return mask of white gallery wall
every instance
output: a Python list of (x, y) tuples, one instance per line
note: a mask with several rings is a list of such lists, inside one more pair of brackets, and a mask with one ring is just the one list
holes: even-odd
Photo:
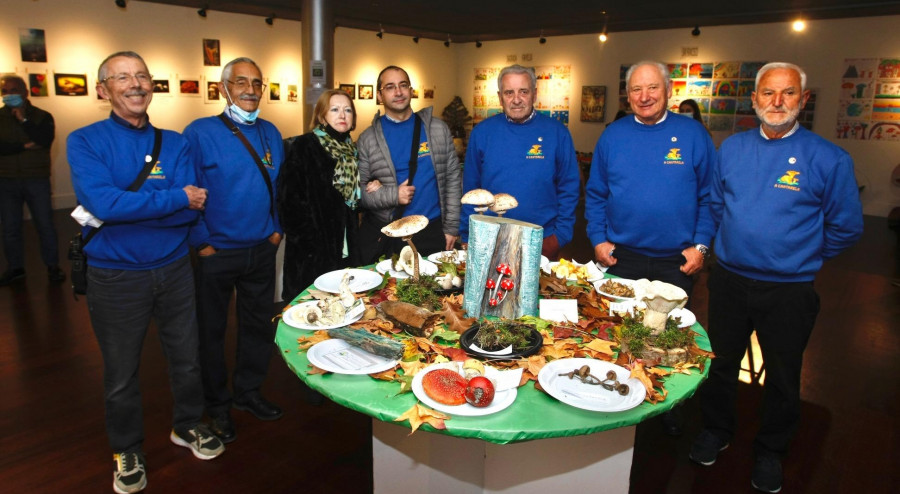
[[(620, 64), (650, 59), (668, 62), (761, 61), (785, 60), (800, 64), (808, 71), (810, 87), (819, 91), (813, 130), (852, 153), (860, 183), (866, 187), (862, 194), (865, 214), (884, 216), (900, 202), (900, 188), (890, 186), (890, 172), (900, 161), (900, 142), (834, 140), (840, 81), (844, 58), (900, 57), (900, 16), (808, 21), (805, 33), (794, 33), (786, 23), (701, 28), (701, 37), (691, 37), (689, 29), (612, 33), (608, 42), (602, 45), (595, 35), (552, 37), (543, 45), (536, 38), (490, 42), (477, 49), (472, 42), (444, 47), (442, 41), (421, 39), (417, 45), (408, 37), (386, 33), (380, 41), (373, 32), (338, 27), (335, 32), (334, 84), (372, 84), (381, 68), (392, 63), (407, 68), (421, 98), (413, 101), (413, 109), (434, 105), (437, 116), (456, 94), (472, 113), (474, 67), (506, 66), (509, 54), (525, 65), (571, 65), (570, 128), (578, 151), (591, 151), (605, 124), (579, 122), (580, 94), (582, 85), (606, 85), (608, 92), (607, 122), (615, 115)], [(50, 72), (77, 73), (88, 73), (88, 97), (53, 96), (32, 99), (33, 104), (53, 113), (57, 123), (57, 138), (53, 148), (55, 206), (60, 208), (73, 207), (74, 201), (65, 154), (65, 137), (73, 130), (108, 116), (109, 104), (97, 102), (94, 87), (98, 62), (114, 51), (130, 49), (143, 55), (156, 78), (170, 78), (172, 94), (155, 96), (149, 112), (154, 125), (181, 131), (192, 119), (221, 112), (224, 103), (206, 104), (202, 97), (188, 97), (177, 93), (177, 78), (218, 80), (221, 67), (203, 67), (201, 47), (202, 38), (220, 39), (222, 63), (238, 56), (248, 56), (258, 61), (266, 78), (282, 83), (282, 102), (261, 104), (263, 118), (273, 121), (285, 136), (300, 134), (308, 117), (301, 116), (301, 104), (283, 101), (287, 83), (303, 88), (300, 54), (301, 23), (277, 19), (271, 27), (260, 17), (210, 11), (207, 18), (200, 18), (194, 8), (131, 1), (126, 9), (117, 8), (111, 0), (4, 0), (4, 15), (0, 17), (0, 72)], [(21, 62), (18, 28), (38, 28), (46, 31), (48, 63)], [(369, 126), (377, 108), (374, 100), (356, 100), (359, 121), (353, 137)], [(682, 57), (682, 47), (697, 47), (698, 56)], [(434, 100), (422, 99), (424, 86), (434, 88)], [(531, 54), (531, 61), (522, 61), (525, 54)]]

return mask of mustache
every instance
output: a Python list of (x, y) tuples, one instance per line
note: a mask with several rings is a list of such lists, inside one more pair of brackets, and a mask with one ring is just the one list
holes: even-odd
[(149, 92), (143, 89), (136, 89), (134, 90), (126, 91), (125, 96), (146, 96)]
[(260, 97), (254, 94), (244, 94), (239, 97), (240, 100), (251, 101), (259, 101)]

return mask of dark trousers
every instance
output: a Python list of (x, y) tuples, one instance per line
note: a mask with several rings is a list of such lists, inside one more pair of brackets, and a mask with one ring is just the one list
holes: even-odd
[(693, 282), (693, 277), (685, 275), (679, 268), (687, 261), (681, 254), (667, 257), (652, 257), (640, 254), (623, 247), (617, 246), (614, 251), (614, 256), (617, 260), (616, 264), (610, 267), (607, 272), (622, 278), (635, 280), (645, 278), (651, 281), (658, 280), (680, 287), (690, 296), (692, 292)]
[[(374, 263), (381, 257), (390, 258), (392, 254), (397, 253), (407, 244), (402, 239), (387, 237), (380, 230), (387, 224), (376, 219), (370, 214), (365, 214), (359, 228), (357, 239), (358, 258), (363, 266)], [(423, 258), (432, 253), (445, 251), (446, 239), (443, 231), (441, 218), (430, 220), (426, 228), (413, 236), (412, 241)]]
[(724, 440), (731, 440), (735, 430), (735, 405), (740, 364), (748, 344), (750, 335), (755, 328), (766, 367), (765, 387), (761, 411), (761, 426), (754, 443), (756, 454), (784, 455), (799, 421), (800, 401), (800, 383), (803, 355), (819, 310), (819, 298), (810, 282), (784, 283), (753, 280), (736, 274), (718, 265), (711, 271), (709, 282), (709, 337), (715, 357), (711, 362), (709, 377), (700, 390), (704, 427)]
[(23, 205), (27, 204), (40, 241), (42, 261), (48, 266), (57, 266), (59, 262), (57, 236), (52, 219), (51, 186), (48, 178), (17, 179), (13, 178), (0, 178), (0, 220), (2, 224), (3, 244), (9, 269), (24, 269), (23, 216)]
[(266, 376), (274, 345), (275, 326), (271, 319), (274, 296), (276, 246), (266, 240), (252, 248), (220, 249), (214, 255), (198, 257), (196, 281), (197, 289), (198, 320), (200, 331), (200, 356), (207, 413), (218, 414), (230, 409), (232, 397), (227, 388), (228, 373), (224, 351), (228, 310), (232, 295), (236, 291), (237, 333), (237, 352), (232, 382), (233, 396), (239, 399), (245, 395), (258, 393)]
[(132, 271), (100, 268), (88, 265), (87, 302), (93, 328), (103, 357), (104, 373), (104, 392), (107, 436), (113, 452), (139, 452), (144, 438), (141, 395), (138, 376), (142, 347), (151, 318), (155, 320), (159, 337), (168, 365), (169, 378), (174, 400), (173, 428), (182, 431), (198, 424), (203, 414), (202, 388), (198, 355), (198, 337), (193, 277), (189, 257), (186, 256), (170, 264), (153, 270)]

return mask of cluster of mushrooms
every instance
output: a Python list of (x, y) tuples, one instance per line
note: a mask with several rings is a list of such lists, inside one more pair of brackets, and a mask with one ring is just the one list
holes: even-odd
[(475, 210), (478, 214), (482, 214), (489, 209), (501, 217), (505, 212), (518, 206), (518, 202), (512, 195), (505, 193), (494, 194), (484, 189), (473, 189), (462, 196), (461, 201), (462, 204), (473, 205)]

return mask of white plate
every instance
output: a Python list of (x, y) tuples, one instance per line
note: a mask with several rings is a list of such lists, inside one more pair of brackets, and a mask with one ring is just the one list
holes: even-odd
[[(542, 368), (538, 376), (538, 380), (542, 388), (550, 395), (562, 402), (575, 407), (591, 411), (610, 412), (624, 411), (639, 406), (643, 401), (647, 392), (639, 379), (630, 377), (630, 372), (625, 368), (602, 360), (582, 358), (565, 358), (551, 361)], [(626, 383), (629, 387), (629, 392), (624, 397), (617, 392), (608, 390), (599, 385), (592, 385), (581, 382), (578, 378), (572, 379), (562, 374), (578, 369), (584, 365), (588, 365), (591, 370), (591, 374), (600, 379), (605, 379), (608, 370), (615, 370), (618, 381)]]
[[(386, 259), (376, 264), (376, 271), (382, 274), (386, 274), (397, 279), (405, 279), (410, 277), (410, 275), (404, 271), (396, 271), (391, 268), (391, 259)], [(438, 269), (437, 265), (427, 260), (422, 259), (419, 263), (420, 275), (433, 275), (437, 273)]]
[(309, 362), (320, 369), (337, 374), (363, 375), (376, 373), (388, 370), (397, 365), (398, 360), (390, 360), (380, 356), (372, 354), (350, 344), (344, 340), (338, 339), (328, 339), (315, 344), (308, 350), (307, 355)]
[(383, 279), (379, 274), (369, 270), (361, 269), (344, 269), (330, 272), (320, 275), (314, 282), (315, 288), (322, 291), (332, 293), (339, 293), (340, 289), (340, 283), (345, 272), (349, 271), (352, 278), (350, 281), (350, 289), (355, 293), (359, 293), (367, 291), (380, 285)]
[[(680, 328), (689, 327), (693, 325), (697, 320), (695, 314), (690, 310), (682, 308), (677, 308), (668, 313), (669, 318), (681, 317), (681, 321), (679, 325)], [(632, 300), (619, 302), (623, 306), (627, 306), (627, 312), (631, 315), (633, 315), (632, 308), (637, 307), (643, 310), (647, 307), (644, 303)]]
[(340, 323), (332, 325), (320, 325), (310, 324), (298, 317), (298, 313), (304, 307), (317, 304), (317, 301), (313, 300), (295, 305), (284, 312), (282, 318), (286, 324), (298, 329), (313, 331), (331, 329), (346, 326), (360, 319), (365, 311), (365, 307), (363, 303), (358, 303), (349, 311), (345, 314), (344, 320)]
[(593, 283), (595, 289), (602, 295), (609, 297), (613, 299), (622, 301), (629, 300), (634, 300), (634, 297), (624, 297), (610, 294), (605, 292), (600, 289), (601, 286), (608, 281), (619, 283), (626, 286), (633, 287), (635, 281), (633, 280), (618, 278), (612, 278), (608, 279), (604, 279), (596, 280)]
[(550, 262), (548, 258), (546, 256), (542, 255), (541, 254), (540, 267), (542, 269), (544, 269)]
[[(593, 262), (588, 262), (586, 265), (573, 260), (572, 264), (577, 267), (583, 266), (587, 266), (588, 278), (585, 280), (589, 283), (593, 283), (595, 281), (603, 279), (606, 268), (600, 268)], [(553, 262), (549, 262), (544, 265), (542, 261), (542, 270), (546, 273), (556, 277), (556, 275), (552, 270), (560, 264), (557, 260)], [(577, 277), (573, 274), (567, 277), (567, 281), (576, 281)]]
[[(423, 387), (422, 381), (426, 373), (442, 368), (448, 368), (440, 364), (419, 371), (413, 378), (412, 385), (412, 390), (416, 397), (424, 404), (436, 410), (453, 415), (460, 416), (481, 416), (493, 414), (505, 409), (511, 405), (515, 400), (517, 396), (517, 388), (513, 388), (495, 392), (494, 400), (489, 406), (481, 408), (473, 406), (467, 403), (460, 405), (448, 405), (437, 402), (428, 396)], [(490, 378), (491, 368), (486, 368), (485, 374)]]
[[(431, 254), (427, 256), (427, 260), (436, 264), (439, 264), (443, 261), (439, 260), (446, 255), (450, 255), (455, 251), (444, 251)], [(456, 257), (458, 261), (456, 264), (466, 261), (467, 257), (467, 251), (463, 250), (456, 250)]]

